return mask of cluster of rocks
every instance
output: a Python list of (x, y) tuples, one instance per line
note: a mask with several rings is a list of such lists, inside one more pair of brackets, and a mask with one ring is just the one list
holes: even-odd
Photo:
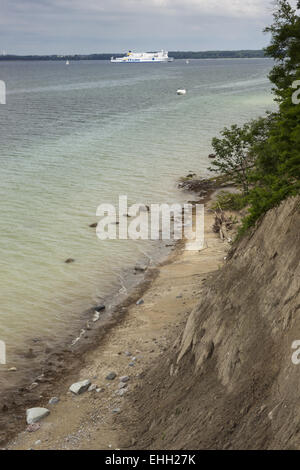
[[(50, 414), (50, 410), (48, 408), (40, 407), (26, 409), (27, 432), (34, 432), (40, 429), (40, 422)], [(98, 387), (98, 385), (93, 383), (90, 379), (86, 379), (73, 383), (69, 388), (69, 392), (77, 396), (87, 392), (100, 392), (105, 389)], [(130, 380), (130, 375), (123, 375), (118, 378), (118, 384), (114, 394), (120, 397), (124, 396), (128, 389), (128, 384)], [(132, 355), (128, 350), (123, 353), (130, 359), (129, 366), (134, 366), (136, 362), (137, 358)], [(115, 381), (118, 376), (116, 372), (112, 371), (106, 375), (105, 379), (109, 382)], [(59, 403), (60, 399), (57, 397), (53, 397), (49, 400), (48, 405), (53, 406)], [(113, 408), (111, 413), (116, 414), (120, 412), (120, 408)]]
[(214, 188), (216, 181), (211, 179), (189, 179), (185, 181), (181, 181), (178, 185), (179, 188), (184, 190), (193, 192), (197, 192), (201, 191), (202, 194), (206, 194), (207, 192), (212, 190)]

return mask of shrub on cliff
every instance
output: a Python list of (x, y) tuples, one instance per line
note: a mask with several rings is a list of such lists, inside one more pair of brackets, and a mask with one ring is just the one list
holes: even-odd
[(266, 118), (260, 118), (245, 124), (241, 127), (234, 125), (229, 128), (225, 127), (221, 132), (221, 138), (213, 138), (212, 143), (215, 155), (215, 158), (208, 170), (229, 176), (243, 191), (245, 197), (249, 192), (251, 179), (257, 156), (257, 149), (264, 145), (270, 134), (270, 129), (276, 118), (276, 114), (269, 113)]

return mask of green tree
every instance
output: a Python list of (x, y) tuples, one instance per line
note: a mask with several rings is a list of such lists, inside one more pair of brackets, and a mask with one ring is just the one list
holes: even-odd
[(213, 172), (224, 174), (231, 177), (236, 184), (241, 187), (246, 196), (249, 192), (249, 187), (255, 161), (257, 149), (261, 147), (269, 137), (270, 127), (272, 126), (276, 116), (275, 114), (268, 114), (266, 118), (260, 118), (245, 124), (241, 127), (234, 125), (229, 128), (224, 128), (221, 132), (221, 138), (213, 138), (212, 145), (216, 156), (209, 170)]
[[(293, 9), (288, 0), (277, 0), (275, 7), (273, 24), (265, 29), (265, 32), (271, 33), (271, 43), (265, 50), (267, 55), (275, 59), (275, 64), (269, 76), (270, 80), (275, 86), (274, 90), (278, 100), (281, 102), (287, 95), (287, 90), (291, 87), (294, 80), (296, 79), (300, 64), (300, 19), (295, 9)], [(300, 8), (300, 0), (297, 7)]]
[(292, 99), (294, 92), (300, 81), (300, 18), (299, 14), (300, 0), (297, 4), (297, 11), (293, 8), (288, 0), (277, 0), (275, 5), (274, 22), (265, 31), (271, 34), (271, 43), (266, 49), (266, 53), (275, 60), (275, 64), (269, 76), (274, 86), (273, 91), (279, 107), (278, 112), (248, 123), (241, 127), (234, 125), (230, 129), (226, 128), (221, 132), (222, 138), (214, 138), (212, 144), (216, 154), (216, 158), (210, 170), (231, 175), (236, 182), (242, 186), (250, 205), (249, 214), (244, 220), (244, 229), (250, 226), (265, 212), (278, 204), (287, 197), (299, 194), (300, 190), (300, 105)]
[[(294, 104), (292, 98), (294, 90), (292, 86), (295, 81), (300, 79), (300, 18), (296, 11), (292, 9), (288, 1), (279, 0), (274, 15), (274, 24), (267, 29), (272, 35), (271, 45), (267, 49), (268, 54), (275, 59), (275, 65), (269, 77), (275, 86), (274, 91), (279, 104), (279, 113), (270, 130), (269, 137), (257, 147), (253, 149), (257, 156), (255, 163), (255, 170), (252, 176), (254, 186), (250, 193), (249, 198), (251, 204), (249, 217), (245, 220), (245, 227), (253, 224), (258, 217), (269, 209), (277, 205), (284, 199), (293, 195), (299, 194), (300, 184), (300, 104)], [(300, 7), (300, 1), (297, 6)]]

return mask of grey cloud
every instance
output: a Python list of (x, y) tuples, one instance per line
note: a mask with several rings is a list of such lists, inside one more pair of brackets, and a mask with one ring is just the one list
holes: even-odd
[(271, 20), (271, 0), (93, 0), (2, 0), (0, 19), (0, 49), (13, 53), (78, 53), (122, 51), (130, 48), (137, 49), (155, 49), (159, 48), (200, 50), (209, 49), (261, 48), (267, 40), (262, 33), (262, 29)]

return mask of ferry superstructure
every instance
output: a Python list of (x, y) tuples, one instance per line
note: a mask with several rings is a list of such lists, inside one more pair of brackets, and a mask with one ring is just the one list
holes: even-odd
[(146, 52), (138, 53), (130, 51), (123, 57), (111, 57), (111, 63), (144, 63), (171, 62), (175, 59), (168, 56), (168, 51), (162, 50), (157, 52)]

